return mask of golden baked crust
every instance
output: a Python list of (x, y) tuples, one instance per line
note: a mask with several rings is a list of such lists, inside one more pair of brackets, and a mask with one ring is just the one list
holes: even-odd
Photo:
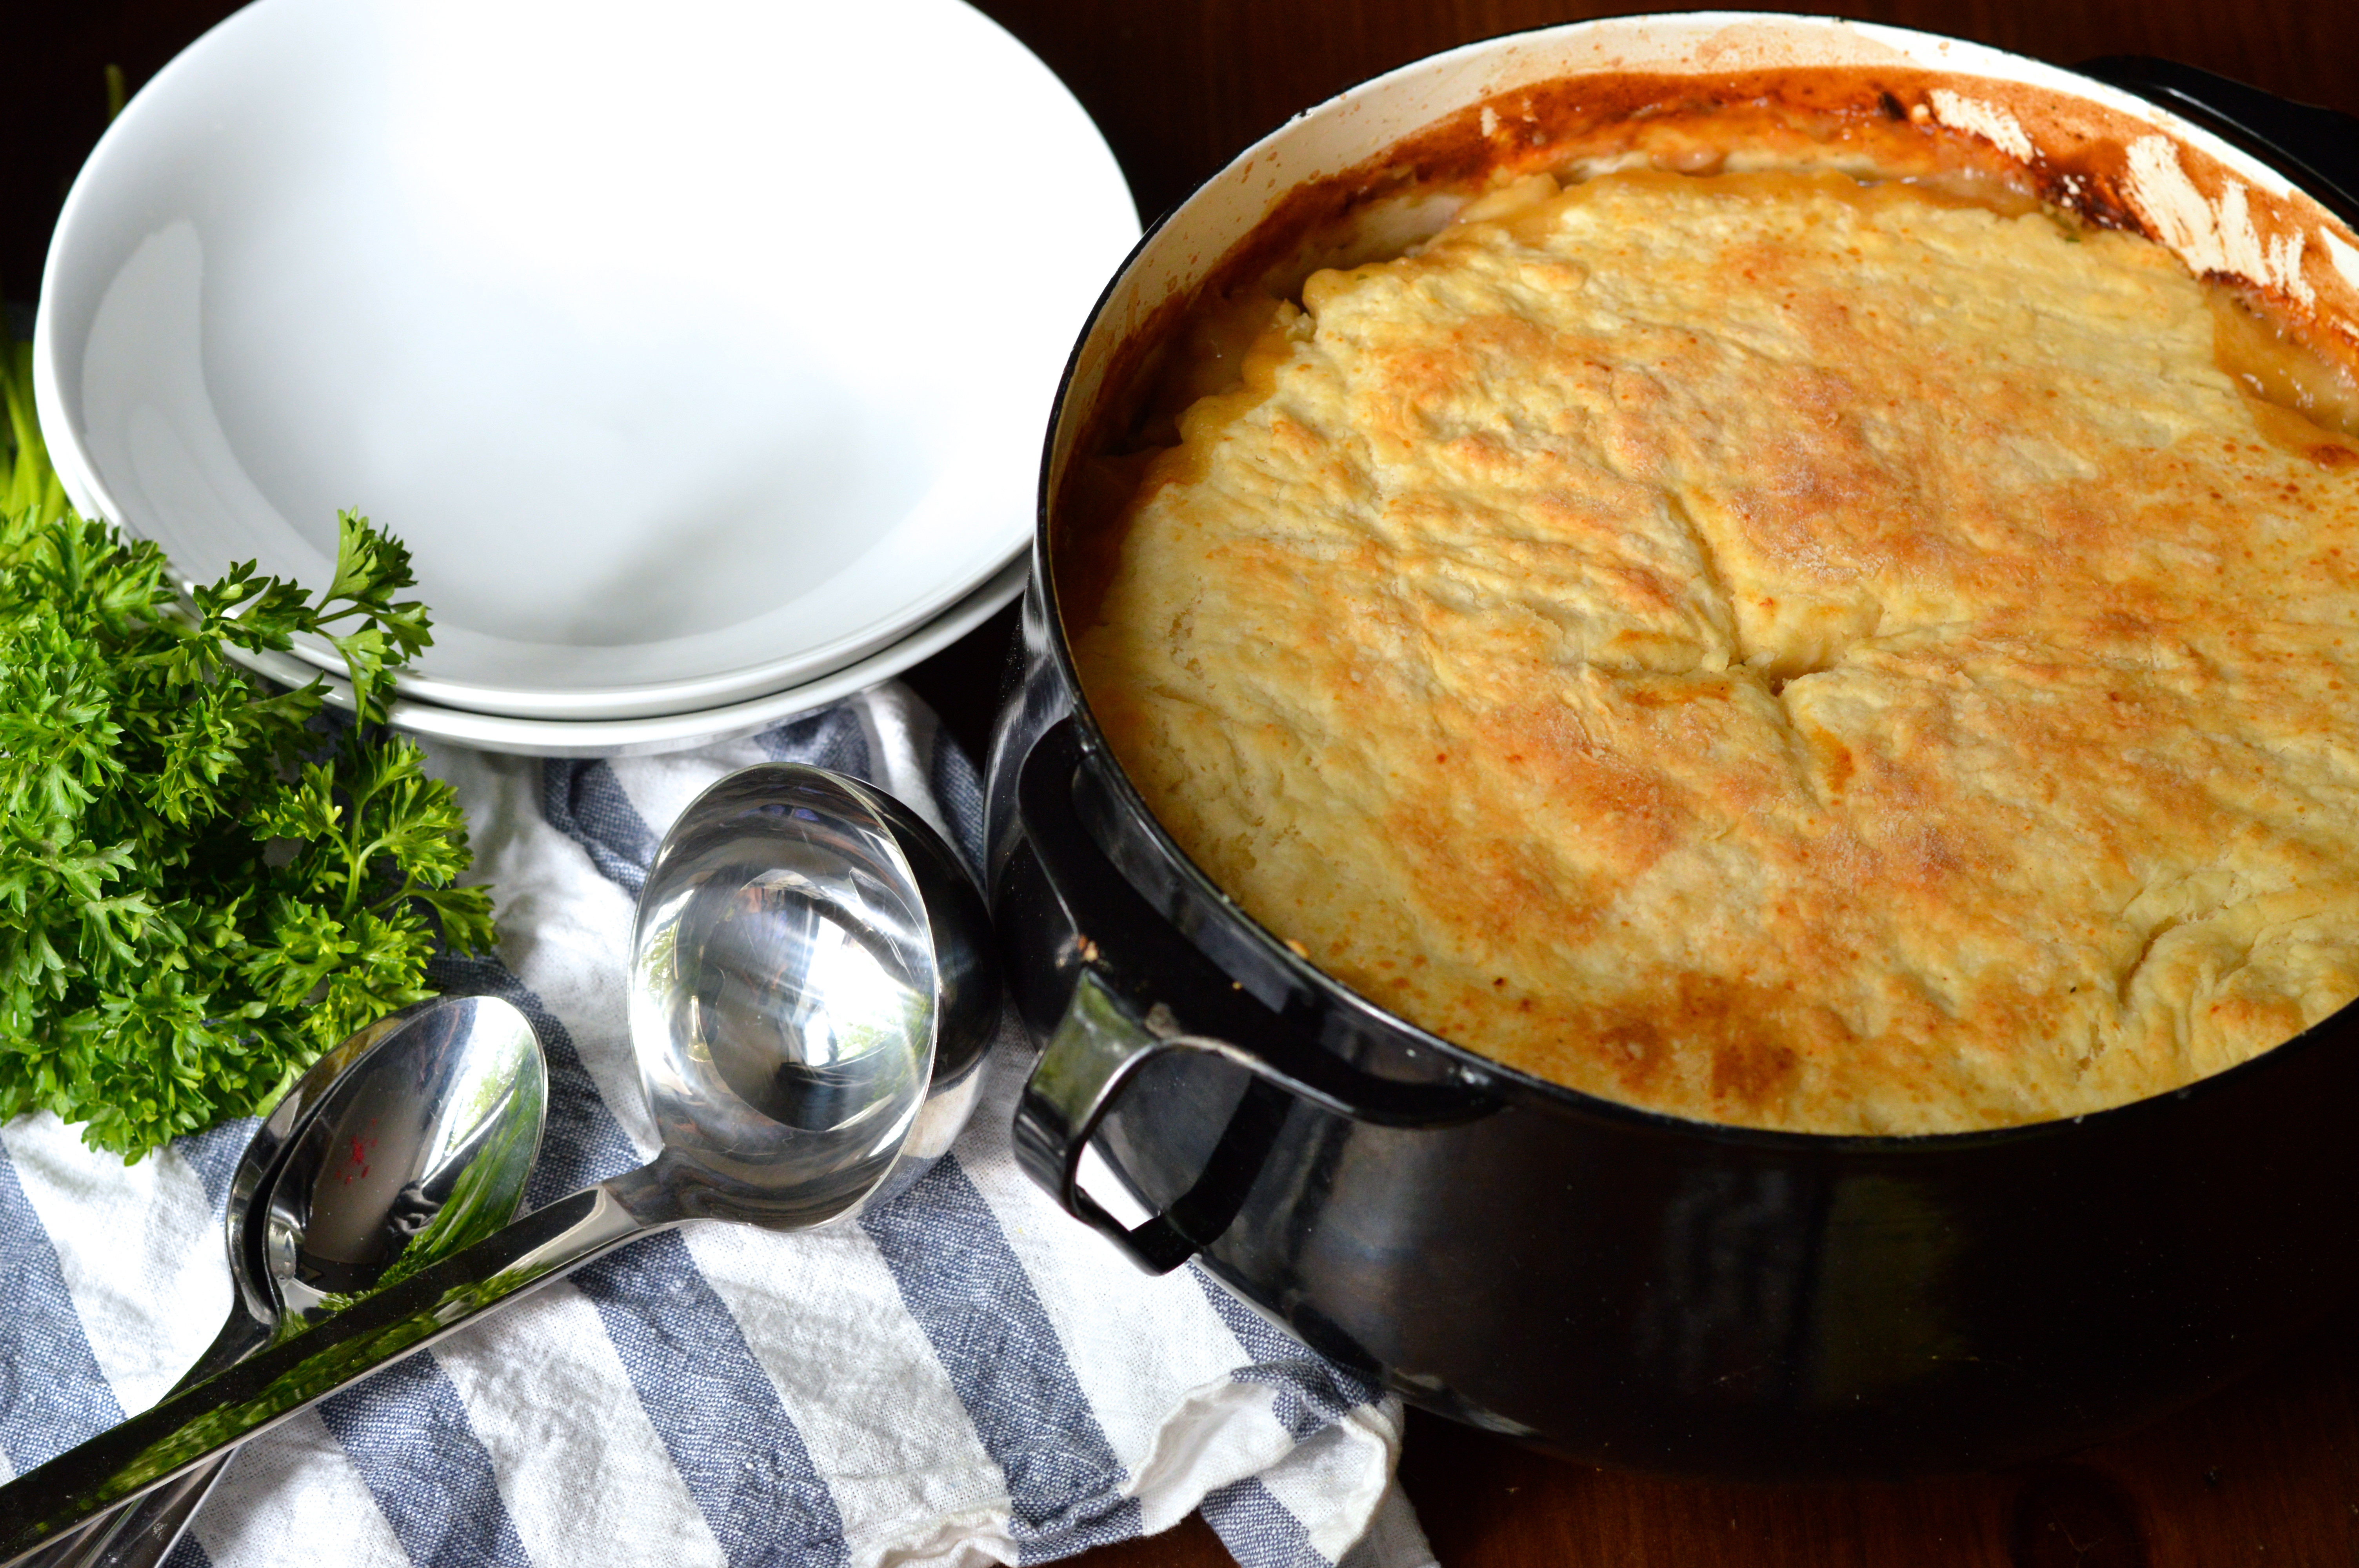
[(2169, 1089), (2265, 1051), (2359, 994), (2359, 750), (2351, 716), (2359, 622), (2359, 449), (2244, 392), (2218, 367), (2206, 290), (2152, 243), (1823, 175), (1626, 175), (1509, 191), (1408, 258), (1312, 277), (1247, 355), (1243, 388), (1194, 404), (1123, 517), (1103, 596), (1074, 640), (1088, 699), (1146, 800), (1198, 864), (1256, 918), (1349, 984), (1437, 1033), (1526, 1071), (1618, 1100), (1708, 1120), (1827, 1132), (1925, 1132), (2073, 1115)]

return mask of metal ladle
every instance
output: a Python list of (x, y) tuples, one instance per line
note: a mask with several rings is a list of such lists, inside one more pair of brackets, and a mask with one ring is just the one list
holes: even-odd
[[(497, 998), (434, 998), (365, 1027), (321, 1056), (278, 1100), (252, 1136), (231, 1180), (223, 1221), (234, 1301), (223, 1329), (173, 1392), (190, 1388), (304, 1326), (339, 1303), (321, 1288), (357, 1294), (419, 1270), (507, 1224), (520, 1205), (545, 1119), (548, 1076), (536, 1036), (522, 1012)], [(145, 1568), (165, 1558), (233, 1456), (227, 1453), (34, 1555), (36, 1568)]]
[(701, 1217), (792, 1231), (843, 1218), (913, 1173), (962, 1116), (999, 1012), (987, 918), (973, 882), (936, 833), (890, 796), (819, 769), (774, 762), (729, 775), (691, 804), (659, 849), (639, 901), (631, 959), (629, 1013), (642, 1084), (663, 1148), (650, 1163), (574, 1194), (0, 1487), (0, 1561), (38, 1545), (103, 1508), (156, 1487), (353, 1381), (625, 1242)]

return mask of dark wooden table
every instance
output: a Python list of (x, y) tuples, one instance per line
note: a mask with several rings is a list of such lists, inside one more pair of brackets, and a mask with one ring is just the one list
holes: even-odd
[[(1413, 1414), (1402, 1475), (1447, 1568), (1674, 1563), (2104, 1568), (2359, 1563), (2359, 1312), (2353, 1312), (2247, 1381), (2140, 1434), (2031, 1470), (1900, 1485), (1764, 1488), (1645, 1477), (1567, 1465), (1437, 1419)], [(1147, 216), (1163, 210), (1268, 127), (1354, 81), (1455, 43), (1554, 21), (1664, 6), (1519, 0), (977, 0), (1060, 73), (1105, 131)], [(1962, 36), (2062, 63), (2115, 51), (2168, 55), (2298, 98), (2359, 113), (2359, 4), (2352, 0), (1850, 0), (1848, 14)], [(105, 120), (103, 68), (116, 63), (133, 88), (232, 5), (224, 0), (0, 0), (0, 293), (29, 300), (59, 198)], [(1005, 615), (914, 672), (912, 679), (979, 755), (1014, 623)], [(1229, 1561), (1210, 1530), (1196, 1519), (1163, 1536), (1089, 1554), (1087, 1568), (1207, 1568)]]

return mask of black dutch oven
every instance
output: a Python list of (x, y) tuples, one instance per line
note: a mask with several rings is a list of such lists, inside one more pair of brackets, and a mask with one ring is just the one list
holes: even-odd
[[(2359, 253), (2335, 220), (2359, 190), (2359, 124), (2159, 61), (2112, 59), (2071, 72), (1950, 39), (1809, 18), (1709, 16), (1634, 18), (1547, 29), (1442, 54), (1353, 90), (1274, 133), (1151, 230), (1107, 290), (1076, 349), (1049, 434), (1016, 697), (1001, 718), (990, 762), (991, 892), (1016, 998), (1044, 1046), (1016, 1117), (1019, 1157), (1060, 1202), (1151, 1271), (1201, 1265), (1306, 1341), (1436, 1411), (1584, 1459), (1650, 1469), (1770, 1479), (1996, 1466), (2093, 1443), (2195, 1399), (2286, 1343), (2359, 1285), (2359, 1010), (2348, 1009), (2272, 1053), (2176, 1093), (2070, 1121), (1919, 1139), (1810, 1136), (1715, 1127), (1627, 1108), (1506, 1070), (1386, 1012), (1300, 960), (1212, 884), (1153, 818), (1110, 754), (1077, 688), (1052, 571), (1067, 473), (1151, 369), (1151, 341), (1223, 260), (1249, 254), (1293, 212), (1355, 211), (1364, 235), (1414, 222), (1419, 181), (1462, 171), (1435, 131), (1552, 82), (1630, 71), (1695, 75), (1701, 92), (1731, 72), (1831, 67), (1866, 76), (2021, 155), (2057, 198), (2154, 234), (2213, 272), (2238, 212), (2279, 271), (2256, 284), (2310, 291), (2320, 312), (2359, 320)], [(2140, 182), (2125, 146), (2161, 135), (2184, 184)]]

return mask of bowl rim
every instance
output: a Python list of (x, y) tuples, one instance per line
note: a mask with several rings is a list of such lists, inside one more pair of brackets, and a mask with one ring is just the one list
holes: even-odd
[[(817, 710), (896, 677), (969, 635), (1021, 596), (1027, 579), (1027, 559), (1018, 554), (973, 591), (934, 618), (850, 665), (763, 696), (688, 712), (608, 719), (524, 718), (446, 707), (395, 693), (387, 708), (388, 727), (411, 735), (488, 752), (545, 759), (599, 758), (665, 754), (741, 738)], [(318, 681), (327, 705), (349, 713), (353, 705), (349, 681), (277, 653), (255, 654), (249, 666), (268, 678), (292, 687)]]

